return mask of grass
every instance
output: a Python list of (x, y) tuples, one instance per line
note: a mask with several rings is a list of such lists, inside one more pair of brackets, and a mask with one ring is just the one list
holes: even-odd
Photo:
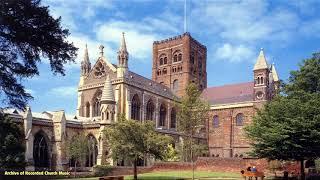
[[(160, 180), (171, 180), (187, 178), (192, 178), (192, 171), (159, 171), (157, 172), (149, 172), (151, 173), (138, 174), (138, 179), (145, 180), (151, 180), (155, 179)], [(215, 178), (228, 178), (226, 177), (233, 178), (237, 178), (241, 177), (240, 174), (241, 173), (233, 173), (215, 172), (199, 171), (195, 171), (195, 178), (208, 178), (206, 177)], [(133, 176), (125, 176), (125, 180), (129, 180), (133, 179)]]
[[(146, 173), (142, 174), (138, 174), (138, 179), (141, 180), (175, 180), (187, 178), (191, 179), (192, 177), (192, 171), (157, 171), (155, 172)], [(240, 173), (233, 173), (217, 172), (197, 171), (195, 171), (195, 178), (212, 178), (241, 178)], [(92, 177), (88, 178), (72, 178), (72, 180), (78, 179), (81, 180), (97, 180), (100, 178), (96, 177)], [(130, 180), (134, 179), (132, 175), (128, 176), (125, 176), (125, 180)]]

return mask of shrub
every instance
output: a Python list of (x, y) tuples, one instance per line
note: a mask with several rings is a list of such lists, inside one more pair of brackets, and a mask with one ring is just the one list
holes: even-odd
[(109, 175), (112, 171), (113, 167), (109, 165), (97, 165), (93, 167), (93, 171), (95, 176), (105, 176)]

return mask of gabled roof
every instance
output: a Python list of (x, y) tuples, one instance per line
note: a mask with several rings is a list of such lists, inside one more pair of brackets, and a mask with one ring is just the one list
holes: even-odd
[(247, 82), (243, 83), (233, 84), (214, 87), (211, 87), (204, 89), (202, 93), (202, 97), (208, 101), (211, 105), (225, 104), (242, 102), (253, 101), (253, 91), (254, 83), (252, 82)]
[(255, 65), (254, 66), (254, 70), (267, 69), (268, 67), (268, 66), (264, 53), (263, 49), (261, 49), (261, 50), (258, 57)]

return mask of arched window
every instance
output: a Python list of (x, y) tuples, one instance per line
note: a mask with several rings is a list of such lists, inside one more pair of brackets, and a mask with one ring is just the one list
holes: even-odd
[(146, 111), (147, 112), (146, 115), (146, 120), (153, 120), (154, 112), (154, 105), (151, 99), (150, 99), (147, 104)]
[(170, 128), (176, 128), (176, 112), (174, 108), (172, 108), (171, 110), (171, 114), (170, 118), (171, 116), (170, 120), (171, 118), (170, 124)]
[(244, 115), (241, 113), (240, 113), (236, 115), (236, 125), (238, 126), (242, 126), (243, 124), (244, 119)]
[(163, 64), (167, 64), (167, 57), (164, 57), (164, 61)]
[(163, 74), (167, 74), (167, 69), (165, 67), (163, 70)]
[(163, 65), (163, 58), (160, 58), (160, 65)]
[(50, 167), (49, 166), (49, 158), (48, 145), (45, 137), (44, 132), (39, 132), (35, 135), (34, 139), (33, 148), (33, 152), (34, 166), (38, 168)]
[(102, 93), (100, 89), (99, 91), (96, 92), (93, 99), (93, 117), (100, 116), (100, 108), (101, 104), (100, 102)]
[(85, 106), (85, 117), (90, 117), (90, 104), (88, 101)]
[(178, 81), (176, 78), (173, 82), (173, 88), (172, 88), (175, 93), (177, 91), (179, 86)]
[(264, 84), (264, 80), (262, 76), (261, 79), (261, 84)]
[(194, 53), (191, 53), (190, 58), (191, 65), (192, 64), (194, 64)]
[(141, 104), (139, 98), (137, 94), (135, 94), (132, 99), (131, 114), (131, 119), (136, 120), (140, 120), (140, 106)]
[(165, 126), (166, 117), (167, 113), (166, 108), (162, 103), (160, 107), (160, 111), (159, 126), (161, 127)]
[(182, 61), (182, 55), (181, 52), (178, 56), (178, 61)]
[(213, 126), (214, 128), (218, 128), (219, 126), (219, 118), (216, 114), (213, 118)]
[(177, 62), (178, 60), (178, 56), (176, 55), (174, 55), (174, 59), (173, 62)]
[(89, 134), (87, 138), (88, 140), (88, 151), (86, 159), (86, 167), (91, 167), (95, 165), (96, 165), (97, 161), (98, 149), (98, 144), (96, 139), (91, 133), (90, 136)]

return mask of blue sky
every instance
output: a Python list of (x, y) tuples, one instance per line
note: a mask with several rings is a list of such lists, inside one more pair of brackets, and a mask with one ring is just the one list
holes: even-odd
[[(243, 1), (237, 0), (187, 0), (187, 18), (188, 30), (194, 38), (207, 46), (207, 61), (208, 87), (239, 82), (252, 81), (253, 66), (261, 48), (264, 48), (269, 63), (275, 62), (280, 79), (287, 80), (290, 71), (298, 68), (298, 64), (302, 59), (310, 57), (313, 52), (319, 51), (320, 33), (320, 19), (319, 15), (320, 3), (316, 0), (290, 0), (269, 1), (261, 0), (255, 1), (247, 0)], [(124, 0), (120, 1), (94, 0), (67, 1), (63, 0), (46, 0), (41, 3), (49, 6), (50, 12), (54, 17), (62, 16), (62, 25), (70, 30), (71, 35), (67, 38), (79, 48), (77, 64), (66, 64), (66, 76), (54, 76), (50, 71), (49, 63), (45, 61), (39, 64), (40, 76), (24, 81), (26, 88), (34, 97), (30, 104), (33, 111), (41, 112), (47, 110), (59, 110), (63, 109), (69, 114), (76, 114), (77, 88), (79, 80), (80, 68), (79, 63), (82, 59), (84, 46), (88, 43), (90, 62), (94, 64), (98, 55), (98, 46), (103, 43), (106, 58), (113, 63), (117, 63), (116, 56), (122, 31), (126, 33), (127, 46), (130, 54), (129, 63), (129, 69), (151, 79), (152, 53), (152, 42), (178, 35), (183, 33), (184, 0)]]

